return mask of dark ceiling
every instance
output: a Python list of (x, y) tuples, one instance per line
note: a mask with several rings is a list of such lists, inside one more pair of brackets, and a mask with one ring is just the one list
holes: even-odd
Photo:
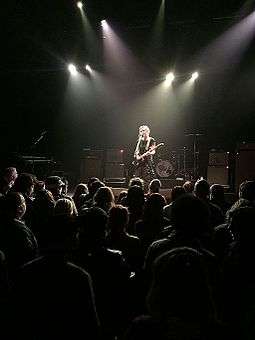
[[(38, 0), (14, 1), (10, 0), (2, 5), (4, 39), (2, 45), (2, 78), (4, 82), (3, 103), (6, 107), (1, 116), (1, 149), (23, 153), (31, 152), (31, 145), (43, 130), (48, 132), (46, 140), (38, 146), (38, 152), (45, 152), (63, 157), (63, 148), (80, 150), (84, 145), (126, 145), (132, 142), (137, 131), (127, 132), (127, 128), (135, 128), (140, 123), (138, 119), (129, 125), (129, 117), (109, 116), (109, 112), (105, 113), (101, 109), (100, 119), (94, 115), (98, 109), (90, 106), (93, 117), (72, 122), (72, 130), (62, 117), (63, 101), (69, 76), (65, 69), (67, 63), (71, 60), (79, 64), (88, 62), (103, 72), (103, 60), (100, 42), (100, 20), (105, 19), (109, 20), (149, 74), (156, 78), (173, 65), (180, 73), (189, 70), (194, 58), (233, 24), (249, 13), (254, 7), (254, 1), (220, 0), (165, 0), (165, 16), (160, 46), (154, 46), (151, 34), (162, 1), (156, 0), (86, 0), (84, 3), (87, 16), (98, 39), (94, 43), (93, 54), (86, 44), (80, 14), (74, 0)], [(205, 132), (208, 138), (206, 142), (211, 146), (227, 147), (232, 146), (240, 139), (252, 139), (255, 124), (252, 93), (254, 86), (254, 48), (251, 44), (237, 67), (237, 71), (233, 76), (237, 85), (221, 84), (212, 86), (201, 82), (200, 93), (190, 111), (190, 117), (176, 127), (169, 120), (169, 127), (163, 123), (165, 131), (161, 133), (161, 125), (154, 119), (151, 123), (160, 139), (165, 139), (167, 134), (174, 135), (170, 143), (185, 143), (178, 135), (183, 135), (184, 130), (199, 130)], [(116, 123), (115, 128), (121, 132), (113, 137), (111, 119), (115, 119)], [(80, 137), (72, 143), (76, 128)], [(230, 119), (234, 120), (229, 130)]]

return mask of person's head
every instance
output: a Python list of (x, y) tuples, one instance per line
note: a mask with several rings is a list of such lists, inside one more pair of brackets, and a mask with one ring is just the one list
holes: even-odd
[(47, 190), (51, 191), (54, 197), (63, 195), (62, 194), (63, 188), (65, 187), (65, 183), (62, 181), (61, 177), (57, 176), (50, 176), (46, 178), (45, 182), (45, 186)]
[(154, 179), (150, 182), (149, 187), (149, 192), (152, 193), (159, 193), (159, 191), (161, 187), (161, 181), (158, 179)]
[(113, 192), (111, 188), (109, 187), (103, 186), (105, 187), (100, 187), (95, 194), (93, 198), (94, 202), (95, 205), (102, 208), (108, 212), (108, 211), (114, 204), (115, 200)]
[(67, 178), (63, 177), (62, 180), (64, 184), (63, 188), (62, 189), (62, 193), (63, 195), (67, 195), (69, 186), (69, 182)]
[(75, 188), (73, 197), (74, 195), (74, 197), (78, 197), (83, 194), (88, 194), (88, 189), (87, 185), (83, 183), (79, 183)]
[[(231, 215), (229, 224), (229, 228), (233, 234), (235, 239), (235, 240), (239, 240), (241, 236), (242, 238), (243, 247), (244, 246), (250, 238), (250, 240), (251, 245), (254, 241), (255, 233), (254, 225), (255, 217), (255, 208), (253, 207), (245, 206), (247, 207), (241, 207), (234, 210)], [(244, 240), (246, 241), (244, 243), (243, 240)]]
[(121, 205), (114, 205), (109, 211), (109, 215), (108, 226), (110, 231), (114, 233), (115, 232), (123, 232), (128, 224), (129, 217), (127, 208)]
[(71, 248), (75, 244), (77, 236), (77, 231), (76, 218), (77, 214), (75, 206), (72, 200), (67, 198), (61, 198), (57, 200), (52, 212), (49, 212), (49, 227), (47, 230), (47, 225), (46, 223), (47, 237), (47, 241), (50, 247), (59, 251), (65, 251)]
[(186, 181), (183, 185), (183, 187), (186, 193), (192, 193), (194, 189), (194, 184), (190, 181)]
[(194, 188), (194, 193), (198, 198), (203, 199), (207, 199), (209, 197), (210, 191), (210, 187), (208, 182), (204, 179), (200, 179), (196, 181)]
[(147, 296), (147, 304), (150, 314), (158, 319), (162, 319), (168, 317), (176, 317), (185, 320), (195, 320), (197, 321), (208, 320), (214, 316), (214, 307), (212, 297), (210, 292), (209, 279), (207, 272), (205, 257), (202, 253), (194, 249), (186, 247), (180, 247), (171, 250), (162, 254), (154, 261), (152, 270), (153, 272), (153, 278), (151, 286)]
[(239, 189), (239, 198), (241, 198), (245, 199), (249, 201), (255, 201), (255, 181), (245, 181), (241, 183)]
[(24, 197), (21, 193), (17, 192), (9, 192), (3, 199), (3, 211), (4, 215), (12, 219), (22, 219), (26, 211), (26, 202)]
[(148, 126), (146, 125), (141, 125), (139, 128), (139, 136), (146, 139), (148, 136), (149, 138), (150, 132), (150, 130)]
[(225, 200), (224, 191), (224, 187), (222, 185), (218, 184), (213, 184), (212, 186), (211, 184), (210, 191), (210, 199), (213, 200), (219, 201), (223, 201)]
[(83, 212), (85, 213), (78, 217), (79, 231), (79, 241), (81, 245), (85, 244), (88, 246), (98, 245), (104, 243), (106, 235), (106, 229), (107, 225), (108, 217), (105, 211), (98, 207), (93, 207)]
[(130, 187), (129, 187), (127, 195), (127, 206), (132, 210), (138, 210), (142, 209), (143, 206), (145, 201), (143, 189), (140, 187), (142, 186), (134, 185)]
[(129, 187), (131, 187), (135, 185), (140, 186), (143, 190), (144, 188), (144, 180), (142, 178), (138, 177), (134, 177), (130, 179), (129, 183)]
[(105, 184), (102, 182), (98, 180), (99, 181), (95, 180), (97, 181), (94, 181), (90, 184), (89, 191), (90, 196), (93, 197), (98, 190), (99, 188), (104, 187), (105, 187)]
[(45, 182), (40, 180), (37, 180), (37, 178), (34, 184), (34, 193), (36, 196), (38, 192), (46, 190), (45, 189)]
[(72, 200), (67, 198), (62, 198), (57, 200), (54, 209), (54, 215), (57, 216), (68, 216), (70, 217), (75, 215), (75, 208), (74, 204)]
[(185, 194), (185, 189), (181, 186), (175, 186), (171, 189), (170, 194), (171, 202), (175, 201), (177, 198), (184, 194)]
[(162, 195), (158, 193), (154, 193), (150, 195), (146, 201), (144, 207), (144, 216), (151, 218), (152, 217), (160, 217), (162, 214), (163, 216), (163, 208), (166, 204), (166, 200), (163, 195)]
[(32, 174), (26, 173), (21, 173), (17, 178), (14, 184), (14, 189), (16, 192), (20, 192), (25, 195), (30, 196), (33, 194), (34, 190), (34, 185), (36, 181), (34, 176)]
[(209, 231), (209, 211), (207, 206), (205, 202), (195, 196), (191, 194), (183, 194), (172, 203), (171, 218), (171, 222), (174, 227), (178, 230), (183, 232), (188, 235), (192, 237), (199, 237), (200, 235)]
[(119, 194), (117, 201), (118, 204), (122, 204), (122, 202), (124, 202), (127, 196), (127, 192), (126, 190), (122, 190)]
[(8, 167), (8, 168), (3, 169), (0, 174), (0, 190), (1, 194), (7, 194), (7, 193), (11, 188), (14, 184), (18, 176), (16, 168), (12, 167)]
[(17, 169), (14, 167), (8, 167), (4, 169), (3, 173), (3, 177), (8, 183), (12, 182), (14, 183), (18, 176)]
[(89, 192), (90, 192), (91, 187), (92, 183), (96, 182), (100, 182), (100, 179), (96, 177), (91, 177), (90, 179), (89, 177), (87, 184)]
[(38, 190), (35, 195), (35, 198), (33, 202), (33, 210), (35, 217), (36, 220), (40, 220), (39, 223), (42, 221), (41, 218), (44, 218), (53, 215), (54, 212), (55, 202), (54, 198), (51, 192), (45, 189), (41, 189), (43, 190)]

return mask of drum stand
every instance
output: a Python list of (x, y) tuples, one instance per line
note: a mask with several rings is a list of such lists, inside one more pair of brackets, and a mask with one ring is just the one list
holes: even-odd
[(189, 178), (189, 174), (187, 173), (186, 162), (186, 154), (187, 148), (185, 147), (181, 148), (180, 150), (182, 154), (182, 166), (184, 167), (180, 167), (179, 165), (180, 171), (178, 172), (180, 176), (181, 177), (185, 180), (188, 180)]
[(196, 133), (189, 133), (191, 134), (186, 134), (186, 136), (192, 136), (193, 138), (193, 180), (197, 180), (198, 178), (198, 160), (199, 156), (198, 145), (198, 141), (197, 137), (201, 136), (204, 134)]
[(184, 179), (188, 178), (187, 177), (186, 168), (186, 147), (184, 147), (183, 150), (183, 169)]

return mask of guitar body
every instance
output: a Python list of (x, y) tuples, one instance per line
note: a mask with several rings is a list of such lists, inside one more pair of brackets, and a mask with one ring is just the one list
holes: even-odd
[(132, 163), (133, 167), (134, 166), (136, 170), (137, 169), (146, 163), (152, 155), (152, 151), (153, 152), (159, 147), (164, 145), (164, 143), (160, 143), (158, 144), (153, 146), (147, 151), (143, 154), (139, 156), (139, 159), (135, 159)]
[(147, 159), (143, 159), (139, 160), (134, 160), (132, 163), (132, 164), (134, 168), (134, 169), (138, 169), (140, 167), (144, 164), (145, 164), (145, 163)]

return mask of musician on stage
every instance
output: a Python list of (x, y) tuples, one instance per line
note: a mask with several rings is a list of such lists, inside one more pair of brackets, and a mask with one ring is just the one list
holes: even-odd
[(135, 175), (140, 177), (146, 182), (144, 183), (148, 185), (150, 181), (156, 177), (155, 167), (153, 160), (153, 156), (155, 152), (156, 143), (154, 138), (150, 136), (150, 130), (148, 126), (142, 124), (139, 128), (138, 138), (134, 154), (135, 161), (132, 163), (136, 166)]

